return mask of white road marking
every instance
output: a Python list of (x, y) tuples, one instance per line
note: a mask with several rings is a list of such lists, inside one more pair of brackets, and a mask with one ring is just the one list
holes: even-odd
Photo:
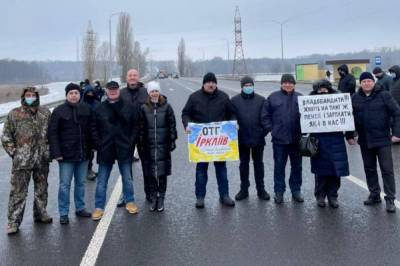
[(173, 88), (169, 88), (169, 91), (174, 91), (174, 89)]
[[(351, 175), (346, 177), (347, 179), (360, 187), (368, 191), (368, 187), (366, 183), (360, 179)], [(396, 208), (400, 209), (400, 202), (397, 200), (395, 200), (394, 203), (396, 207)], [(384, 193), (379, 194), (384, 201)]]
[(105, 209), (103, 218), (99, 222), (94, 233), (90, 243), (81, 261), (80, 266), (94, 266), (96, 262), (108, 230), (110, 224), (113, 216), (120, 196), (122, 191), (122, 185), (121, 176), (119, 176), (110, 198), (107, 204)]

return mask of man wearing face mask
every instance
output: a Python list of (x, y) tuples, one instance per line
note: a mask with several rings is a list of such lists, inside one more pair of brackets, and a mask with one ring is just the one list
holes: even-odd
[(266, 191), (264, 187), (264, 168), (263, 157), (265, 142), (265, 137), (266, 133), (261, 124), (261, 114), (262, 108), (265, 98), (262, 96), (254, 92), (254, 81), (250, 76), (246, 76), (241, 79), (242, 92), (231, 99), (239, 126), (239, 146), (240, 164), (239, 168), (240, 172), (241, 185), (240, 190), (234, 198), (238, 201), (245, 199), (249, 197), (248, 189), (250, 185), (249, 178), (249, 170), (250, 154), (253, 160), (255, 182), (258, 196), (261, 200), (269, 200), (270, 196)]
[(34, 184), (34, 194), (33, 213), (35, 222), (44, 223), (51, 223), (52, 219), (48, 214), (46, 210), (48, 194), (47, 189), (48, 185), (47, 181), (50, 161), (49, 148), (47, 137), (48, 125), (50, 117), (50, 111), (46, 108), (40, 106), (39, 94), (35, 87), (28, 87), (23, 89), (21, 97), (21, 102), (22, 106), (11, 110), (4, 125), (3, 134), (1, 138), (3, 148), (12, 159), (11, 182), (11, 189), (9, 198), (8, 213), (8, 234), (14, 234), (18, 232), (23, 216), (28, 192), (29, 182), (32, 177)]
[[(188, 126), (189, 122), (200, 123), (207, 123), (234, 120), (236, 119), (231, 101), (226, 93), (218, 89), (217, 84), (217, 80), (215, 74), (210, 72), (203, 77), (203, 86), (198, 90), (191, 94), (182, 111), (182, 120), (184, 128), (187, 134), (189, 134), (191, 130)], [(229, 207), (235, 207), (235, 202), (229, 197), (229, 186), (228, 182), (226, 162), (222, 161), (223, 162), (214, 162), (215, 169), (220, 199), (220, 203)], [(195, 181), (196, 208), (204, 208), (204, 199), (206, 195), (206, 188), (208, 180), (208, 162), (201, 162), (196, 164), (196, 183)]]
[[(139, 72), (135, 69), (130, 69), (127, 73), (126, 78), (127, 86), (121, 90), (121, 98), (126, 102), (130, 103), (137, 109), (137, 113), (141, 112), (140, 111), (140, 107), (147, 102), (148, 96), (147, 89), (145, 88), (143, 83), (139, 81), (140, 77)], [(149, 183), (149, 178), (143, 176), (144, 180), (144, 189), (147, 202), (151, 202), (150, 190)], [(125, 204), (122, 199), (122, 194), (117, 205), (118, 207), (122, 207)], [(142, 169), (144, 169), (143, 160), (142, 161), (143, 155), (139, 151), (139, 156), (142, 165)], [(144, 171), (143, 174), (144, 176)]]
[[(95, 93), (95, 90), (90, 86), (84, 91), (83, 95), (82, 102), (88, 104), (92, 111), (94, 111), (96, 107), (100, 102), (97, 97)], [(92, 181), (96, 179), (97, 174), (94, 170), (93, 172), (93, 167), (94, 151), (90, 149), (90, 156), (88, 159), (88, 166), (87, 179)]]
[(285, 178), (285, 170), (288, 158), (290, 159), (291, 169), (289, 181), (289, 185), (292, 193), (293, 200), (297, 202), (302, 203), (304, 199), (301, 193), (302, 177), (302, 158), (298, 149), (298, 145), (301, 138), (300, 117), (298, 102), (298, 96), (302, 95), (294, 90), (296, 82), (294, 76), (290, 74), (283, 74), (281, 78), (281, 89), (271, 94), (264, 103), (261, 118), (261, 122), (263, 127), (267, 132), (271, 132), (273, 147), (274, 169), (274, 189), (275, 195), (274, 199), (276, 204), (281, 204), (284, 200), (284, 193), (286, 189)]
[(384, 90), (389, 91), (393, 83), (393, 78), (385, 73), (380, 67), (376, 67), (373, 69), (373, 73), (375, 77), (377, 80), (376, 84), (380, 85)]
[(389, 70), (390, 75), (393, 80), (392, 87), (391, 85), (390, 92), (397, 102), (399, 105), (400, 103), (400, 66), (396, 65), (393, 65)]
[(344, 65), (339, 66), (337, 70), (338, 70), (340, 77), (338, 88), (339, 91), (343, 93), (350, 93), (352, 96), (355, 92), (356, 86), (356, 81), (354, 77), (354, 76), (349, 73), (349, 70), (347, 65), (343, 64)]

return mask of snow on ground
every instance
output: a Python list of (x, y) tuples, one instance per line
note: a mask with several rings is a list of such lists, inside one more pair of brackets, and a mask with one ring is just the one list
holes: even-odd
[[(65, 89), (66, 85), (70, 82), (57, 82), (53, 83), (49, 83), (42, 86), (47, 87), (49, 91), (46, 95), (40, 97), (40, 101), (42, 105), (43, 104), (55, 102), (61, 100), (65, 98)], [(21, 105), (20, 100), (16, 101), (0, 104), (0, 115), (5, 115), (12, 109)], [(37, 85), (37, 87), (39, 87), (43, 85)]]

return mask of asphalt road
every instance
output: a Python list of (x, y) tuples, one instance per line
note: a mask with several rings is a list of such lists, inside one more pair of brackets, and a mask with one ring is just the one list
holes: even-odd
[[(279, 207), (272, 202), (262, 202), (257, 199), (253, 179), (251, 179), (250, 199), (237, 203), (233, 209), (220, 206), (214, 171), (210, 166), (205, 210), (194, 209), (195, 198), (194, 194), (195, 166), (188, 162), (187, 143), (180, 121), (180, 113), (190, 93), (200, 88), (200, 79), (182, 80), (161, 79), (162, 90), (174, 108), (178, 124), (179, 137), (176, 150), (173, 154), (173, 174), (169, 178), (164, 213), (150, 213), (144, 198), (143, 185), (139, 164), (134, 165), (135, 198), (140, 209), (139, 215), (132, 216), (123, 209), (116, 209), (108, 226), (102, 229), (105, 237), (103, 244), (94, 247), (95, 255), (89, 261), (101, 265), (400, 265), (400, 210), (395, 214), (386, 214), (384, 204), (373, 207), (366, 207), (361, 203), (368, 195), (367, 189), (344, 177), (339, 195), (340, 208), (334, 210), (329, 208), (321, 209), (317, 207), (313, 195), (314, 182), (308, 159), (303, 160), (303, 191), (306, 201), (302, 204), (292, 203), (289, 192), (285, 194), (285, 203)], [(7, 210), (9, 187), (10, 159), (0, 151), (0, 222), (4, 230), (0, 232), (0, 265), (79, 265), (87, 250), (98, 224), (90, 219), (76, 219), (72, 203), (69, 226), (61, 226), (58, 221), (57, 201), (58, 179), (58, 167), (56, 163), (52, 163), (49, 178), (49, 213), (56, 219), (52, 225), (37, 225), (32, 222), (32, 185), (20, 233), (12, 237), (6, 236)], [(348, 147), (351, 174), (361, 183), (365, 181), (359, 147)], [(266, 188), (271, 193), (273, 186), (273, 172), (272, 147), (268, 138), (265, 154)], [(227, 163), (231, 197), (238, 192), (240, 184), (239, 179), (238, 162)], [(219, 81), (219, 87), (231, 95), (239, 94), (240, 88), (238, 81)], [(265, 96), (280, 87), (278, 83), (258, 82), (255, 87), (256, 91)], [(88, 209), (93, 210), (95, 182), (87, 181), (86, 200)], [(399, 184), (400, 147), (396, 146), (393, 150), (397, 184)], [(108, 196), (114, 190), (119, 173), (115, 168), (110, 180)], [(298, 85), (297, 90), (308, 95), (311, 85)]]

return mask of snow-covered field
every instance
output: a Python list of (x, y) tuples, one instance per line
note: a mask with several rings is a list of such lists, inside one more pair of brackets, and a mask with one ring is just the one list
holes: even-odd
[[(43, 86), (49, 88), (49, 93), (46, 95), (40, 97), (40, 101), (42, 105), (43, 104), (55, 102), (61, 100), (65, 98), (65, 89), (66, 85), (70, 82), (57, 82), (53, 83), (45, 84)], [(21, 105), (20, 100), (16, 101), (0, 104), (0, 116), (2, 115), (6, 115), (10, 110)], [(37, 87), (39, 87), (43, 85), (37, 85)], [(2, 130), (2, 125), (1, 128)]]

